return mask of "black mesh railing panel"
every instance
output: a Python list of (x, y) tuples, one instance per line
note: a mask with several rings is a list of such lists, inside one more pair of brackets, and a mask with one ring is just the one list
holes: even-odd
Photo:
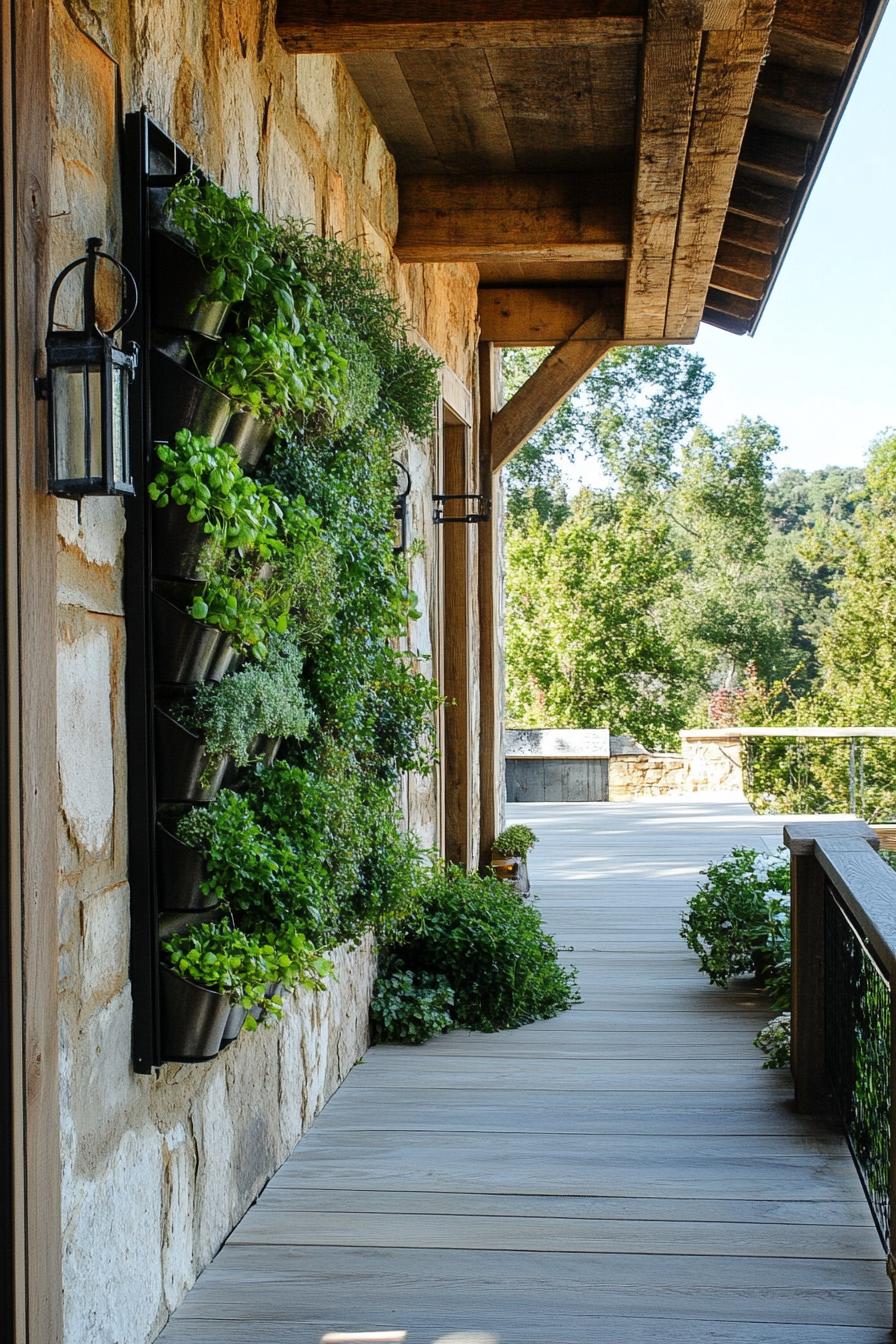
[(891, 1213), (890, 1202), (891, 1015), (890, 988), (887, 977), (841, 903), (832, 885), (828, 882), (825, 900), (825, 1029), (827, 1073), (848, 1141), (885, 1249), (889, 1250)]

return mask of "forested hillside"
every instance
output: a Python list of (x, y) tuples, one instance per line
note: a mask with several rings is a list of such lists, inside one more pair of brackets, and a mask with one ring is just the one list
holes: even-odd
[[(639, 347), (613, 350), (507, 469), (507, 721), (514, 726), (608, 726), (653, 746), (674, 745), (681, 727), (735, 721), (894, 722), (896, 669), (888, 618), (896, 567), (896, 436), (883, 437), (874, 448), (868, 470), (829, 466), (810, 473), (774, 467), (781, 445), (776, 428), (761, 420), (743, 419), (718, 435), (701, 426), (699, 413), (712, 379), (698, 355), (675, 347)], [(508, 351), (504, 363), (509, 392), (524, 379), (543, 352)], [(568, 462), (592, 459), (591, 486), (570, 489)], [(819, 445), (820, 458), (837, 447)]]

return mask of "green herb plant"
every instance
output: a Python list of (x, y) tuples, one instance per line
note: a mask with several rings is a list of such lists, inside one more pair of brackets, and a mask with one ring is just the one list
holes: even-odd
[(208, 684), (198, 687), (195, 694), (196, 714), (209, 756), (230, 755), (238, 767), (245, 767), (253, 757), (253, 742), (259, 736), (273, 738), (284, 737), (300, 742), (307, 733), (311, 717), (301, 684), (302, 655), (294, 638), (290, 635), (274, 636), (264, 664), (251, 663), (237, 672), (227, 676), (218, 684)]
[(453, 1027), (452, 1011), (454, 1004), (454, 994), (445, 976), (430, 974), (424, 971), (412, 972), (396, 960), (378, 974), (370, 1010), (374, 1039), (378, 1041), (396, 1041), (406, 1044), (419, 1044)]
[(492, 846), (492, 852), (497, 857), (515, 857), (525, 860), (532, 847), (537, 843), (537, 837), (529, 827), (523, 824), (515, 824), (504, 829), (496, 836)]

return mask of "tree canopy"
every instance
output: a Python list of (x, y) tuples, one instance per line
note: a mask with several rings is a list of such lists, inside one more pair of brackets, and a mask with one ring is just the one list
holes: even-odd
[[(854, 552), (868, 528), (864, 473), (839, 466), (809, 473), (788, 469), (774, 474), (774, 460), (782, 445), (776, 428), (761, 419), (744, 419), (718, 434), (700, 424), (701, 404), (713, 381), (699, 355), (680, 347), (620, 347), (611, 352), (508, 466), (506, 665), (508, 721), (517, 726), (592, 727), (602, 725), (634, 735), (650, 746), (672, 745), (680, 728), (706, 721), (714, 691), (740, 692), (748, 684), (787, 684), (790, 694), (807, 694), (817, 681), (823, 649), (827, 668), (845, 642), (852, 658), (866, 614), (863, 569)], [(506, 351), (505, 380), (510, 394), (538, 364), (544, 352)], [(570, 492), (568, 464), (575, 457), (594, 460), (597, 484)], [(881, 444), (871, 465), (868, 489), (880, 493), (886, 450)], [(828, 632), (841, 578), (850, 597)], [(883, 563), (883, 534), (875, 552)]]

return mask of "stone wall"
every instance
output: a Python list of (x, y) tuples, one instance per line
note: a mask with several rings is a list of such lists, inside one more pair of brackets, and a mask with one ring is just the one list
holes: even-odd
[[(240, 1215), (365, 1047), (373, 960), (370, 944), (338, 952), (339, 978), (328, 994), (297, 998), (280, 1027), (243, 1039), (209, 1066), (168, 1066), (155, 1078), (136, 1077), (130, 1068), (129, 907), (126, 818), (126, 748), (123, 676), (126, 648), (121, 592), (124, 514), (117, 499), (58, 504), (58, 589), (59, 875), (65, 1344), (142, 1344), (151, 1339)], [(53, 155), (51, 247), (54, 271), (82, 252), (87, 235), (102, 235), (112, 253), (121, 248), (120, 115), (141, 105), (231, 191), (246, 189), (268, 214), (305, 217), (316, 229), (359, 242), (379, 260), (417, 330), (468, 388), (474, 379), (477, 274), (474, 266), (399, 266), (391, 252), (398, 217), (394, 164), (342, 64), (328, 57), (287, 57), (277, 42), (268, 0), (52, 0)], [(409, 445), (414, 475), (413, 515), (429, 548), (413, 569), (425, 617), (409, 635), (416, 647), (432, 648), (437, 609), (432, 540), (425, 523), (431, 509), (434, 444)], [(433, 780), (413, 782), (412, 819), (428, 842), (436, 837), (439, 807)]]
[(685, 763), (681, 755), (674, 753), (654, 753), (643, 751), (639, 753), (612, 755), (609, 760), (608, 797), (610, 802), (624, 801), (678, 794), (688, 791)]
[(630, 738), (612, 738), (609, 768), (609, 801), (616, 801), (688, 793), (731, 793), (741, 797), (743, 789), (739, 733), (734, 729), (724, 735), (708, 734), (699, 730), (681, 732), (681, 753), (647, 752)]

